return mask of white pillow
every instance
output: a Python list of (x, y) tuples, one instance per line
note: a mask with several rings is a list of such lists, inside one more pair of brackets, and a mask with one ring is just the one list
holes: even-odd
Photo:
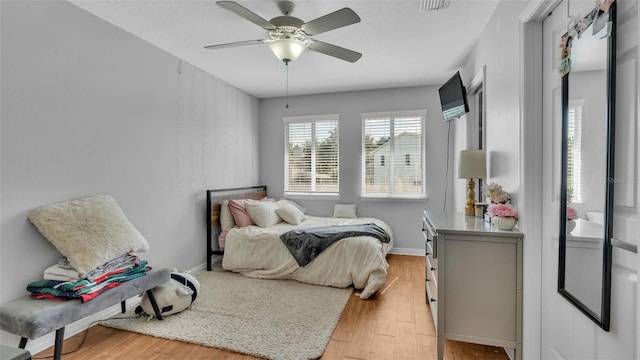
[(281, 198), (281, 199), (277, 201), (277, 205), (280, 206), (281, 206), (284, 204), (289, 204), (294, 206), (297, 208), (304, 214), (306, 213), (307, 209), (303, 206), (292, 200), (284, 198)]
[(275, 211), (276, 207), (275, 202), (267, 201), (260, 201), (249, 199), (245, 201), (245, 208), (247, 212), (255, 224), (261, 227), (269, 227), (274, 225), (278, 223), (282, 220)]
[(355, 204), (335, 204), (334, 206), (334, 210), (333, 217), (336, 218), (357, 218), (356, 213), (357, 205)]
[(233, 217), (229, 209), (229, 201), (224, 199), (221, 205), (220, 218), (220, 224), (223, 232), (224, 231), (228, 231), (234, 227), (235, 226), (235, 222)]
[(305, 215), (300, 209), (293, 205), (289, 203), (284, 203), (275, 209), (276, 214), (280, 217), (286, 222), (293, 225), (297, 225), (305, 219)]
[(99, 266), (128, 252), (136, 252), (147, 251), (149, 246), (146, 240), (129, 221), (122, 210), (111, 196), (105, 195), (96, 195), (44, 206), (31, 211), (28, 216), (29, 221), (33, 223), (43, 236), (54, 245), (59, 252), (66, 257), (71, 265), (81, 274), (85, 274)]

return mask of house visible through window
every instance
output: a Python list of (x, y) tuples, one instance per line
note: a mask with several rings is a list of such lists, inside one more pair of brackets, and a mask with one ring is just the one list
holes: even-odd
[(285, 192), (292, 193), (328, 193), (337, 194), (339, 190), (338, 137), (338, 114), (327, 115), (292, 117), (284, 118), (285, 126)]
[(406, 111), (387, 113), (378, 113), (362, 114), (363, 127), (362, 160), (362, 197), (387, 197), (410, 198), (425, 197), (425, 170), (424, 166), (425, 148), (425, 135), (424, 124), (427, 110)]
[(567, 201), (573, 203), (578, 203), (582, 202), (581, 178), (582, 170), (582, 147), (581, 143), (582, 135), (582, 116), (583, 102), (579, 100), (575, 100), (569, 102), (568, 113), (568, 130), (567, 153)]

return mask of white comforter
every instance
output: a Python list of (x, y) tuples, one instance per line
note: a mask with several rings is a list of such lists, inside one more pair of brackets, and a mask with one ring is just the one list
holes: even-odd
[[(360, 295), (361, 299), (366, 299), (376, 292), (386, 279), (388, 264), (385, 257), (393, 245), (393, 235), (389, 226), (381, 220), (370, 218), (358, 218), (354, 219), (315, 217), (309, 216), (300, 224), (296, 226), (282, 222), (268, 228), (253, 226), (232, 229), (227, 234), (222, 265), (224, 269), (240, 273), (253, 278), (276, 279), (294, 279), (305, 283), (345, 288), (352, 285), (357, 289), (363, 289)], [(338, 241), (330, 246), (304, 267), (300, 267), (278, 235), (294, 229), (334, 225), (348, 225), (374, 223), (383, 228), (390, 235), (391, 241), (385, 245), (377, 238), (366, 236), (349, 237)]]

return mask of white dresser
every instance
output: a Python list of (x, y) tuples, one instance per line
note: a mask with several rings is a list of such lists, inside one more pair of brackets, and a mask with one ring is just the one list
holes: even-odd
[(434, 213), (425, 211), (422, 224), (426, 253), (426, 295), (436, 327), (438, 360), (442, 360), (444, 356), (444, 343), (446, 339), (489, 345), (513, 349), (516, 359), (521, 359), (522, 335), (522, 248), (523, 234), (516, 231), (501, 231), (479, 218), (458, 213)]

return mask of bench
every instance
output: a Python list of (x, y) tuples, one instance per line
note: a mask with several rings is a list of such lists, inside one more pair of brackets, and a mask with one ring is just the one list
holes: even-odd
[(0, 360), (30, 360), (32, 359), (31, 355), (29, 351), (23, 349), (15, 348), (0, 344)]
[(146, 275), (123, 283), (116, 287), (108, 290), (87, 302), (83, 303), (78, 299), (63, 301), (42, 300), (25, 297), (0, 306), (0, 329), (21, 336), (19, 348), (24, 349), (28, 339), (34, 339), (55, 331), (54, 360), (61, 360), (65, 326), (106, 309), (120, 302), (122, 313), (126, 311), (126, 300), (146, 292), (152, 305), (157, 319), (162, 320), (162, 316), (151, 290), (157, 286), (170, 280), (170, 269), (150, 269)]

